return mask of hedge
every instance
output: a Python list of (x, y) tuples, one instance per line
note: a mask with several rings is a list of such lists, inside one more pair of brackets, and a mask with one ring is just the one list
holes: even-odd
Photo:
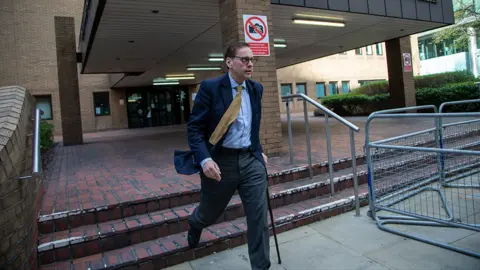
[(353, 90), (352, 89), (352, 93), (359, 94), (373, 95), (380, 94), (388, 94), (389, 92), (389, 85), (388, 81), (381, 81), (383, 82), (378, 82), (370, 83), (363, 85)]
[[(475, 99), (480, 98), (480, 91), (475, 84), (475, 78), (470, 72), (464, 71), (459, 71), (414, 77), (416, 92), (416, 101), (418, 106), (423, 105), (434, 105), (439, 107), (442, 102)], [(391, 108), (389, 97), (389, 86), (388, 82), (377, 82), (361, 86), (353, 90), (351, 93), (328, 96), (322, 99), (322, 104), (340, 115), (346, 116), (359, 115), (368, 115), (372, 112)], [(480, 104), (466, 105), (448, 106), (446, 110), (450, 112), (463, 111), (480, 111)], [(316, 110), (315, 115), (321, 115)]]
[(334, 95), (326, 97), (322, 99), (322, 104), (331, 110), (340, 115), (346, 116), (359, 115), (367, 115), (375, 111), (384, 109), (388, 107), (389, 94), (380, 94), (371, 96), (363, 94), (354, 94), (350, 93), (348, 94), (338, 95)]
[[(419, 76), (414, 77), (414, 83), (416, 89), (422, 88), (426, 88), (431, 87), (431, 88), (440, 87), (456, 83), (469, 82), (476, 80), (473, 74), (467, 71), (456, 71), (454, 72), (448, 72), (436, 74), (427, 75)], [(379, 82), (367, 84), (364, 85), (352, 90), (353, 93), (358, 94), (376, 95), (377, 94), (385, 94), (389, 93), (389, 84), (388, 80), (383, 82)]]
[[(416, 100), (418, 106), (425, 105), (434, 105), (438, 108), (444, 102), (464, 100), (476, 99), (480, 99), (480, 91), (474, 82), (465, 82), (463, 83), (457, 83), (434, 88), (433, 87), (417, 89), (416, 94)], [(467, 111), (465, 112), (480, 111), (480, 104), (476, 104), (458, 105), (446, 107), (446, 112), (454, 112)]]
[(426, 88), (431, 88), (442, 87), (450, 84), (464, 82), (470, 82), (475, 81), (475, 76), (471, 73), (467, 71), (457, 71), (453, 72), (449, 72), (420, 76), (414, 77), (415, 89)]
[(45, 152), (51, 149), (54, 143), (53, 136), (53, 125), (47, 122), (43, 121), (41, 122), (40, 123), (40, 146), (41, 152)]

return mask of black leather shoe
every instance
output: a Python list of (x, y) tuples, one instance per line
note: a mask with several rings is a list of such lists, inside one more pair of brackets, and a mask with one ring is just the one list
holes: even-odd
[(200, 240), (202, 230), (199, 230), (191, 226), (188, 232), (187, 240), (188, 240), (189, 247), (193, 249), (194, 248), (197, 246)]

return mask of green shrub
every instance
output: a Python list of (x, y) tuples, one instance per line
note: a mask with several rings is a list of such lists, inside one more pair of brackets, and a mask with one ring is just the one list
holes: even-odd
[[(457, 83), (434, 88), (421, 88), (416, 90), (416, 98), (418, 106), (423, 105), (434, 105), (438, 107), (444, 102), (464, 100), (475, 99), (480, 98), (479, 88), (476, 86), (474, 82), (465, 82), (463, 83)], [(465, 111), (470, 112), (475, 111), (479, 111), (480, 105), (478, 104), (457, 105), (445, 107), (447, 112), (454, 112)]]
[(40, 146), (41, 152), (43, 152), (47, 151), (52, 148), (54, 142), (53, 137), (53, 125), (47, 122), (41, 120), (40, 125)]
[(373, 95), (382, 94), (388, 94), (389, 92), (389, 85), (388, 81), (381, 81), (383, 82), (378, 82), (370, 83), (366, 84), (352, 90), (352, 93), (357, 94), (363, 94), (371, 96)]
[(456, 71), (454, 72), (448, 72), (428, 75), (418, 76), (414, 78), (415, 87), (416, 89), (423, 88), (429, 88), (442, 87), (448, 84), (475, 81), (475, 76), (471, 73), (467, 71)]
[(380, 110), (387, 109), (388, 107), (389, 94), (380, 94), (371, 96), (363, 94), (349, 93), (348, 94), (336, 95), (329, 96), (322, 99), (322, 104), (331, 110), (338, 114), (343, 116), (360, 115), (367, 115), (375, 111)]

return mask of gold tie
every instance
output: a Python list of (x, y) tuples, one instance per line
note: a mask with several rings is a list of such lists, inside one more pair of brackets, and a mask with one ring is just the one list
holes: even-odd
[(234, 122), (237, 117), (240, 110), (242, 100), (241, 95), (243, 87), (240, 85), (236, 87), (237, 93), (235, 97), (229, 107), (225, 113), (222, 117), (219, 123), (210, 137), (209, 142), (214, 145), (221, 139), (228, 128), (229, 125)]

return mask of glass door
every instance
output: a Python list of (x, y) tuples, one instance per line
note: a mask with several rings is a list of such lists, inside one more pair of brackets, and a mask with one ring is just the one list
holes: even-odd
[(146, 105), (145, 100), (141, 92), (131, 92), (127, 94), (127, 110), (128, 124), (129, 128), (141, 128), (145, 127), (146, 123)]

